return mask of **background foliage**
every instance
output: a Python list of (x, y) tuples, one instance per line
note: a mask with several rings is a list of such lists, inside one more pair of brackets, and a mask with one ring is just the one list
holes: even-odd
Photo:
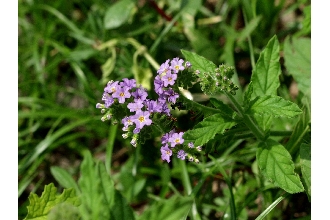
[[(262, 51), (272, 37), (276, 34), (279, 41), (281, 70), (279, 94), (286, 99), (301, 104), (304, 96), (310, 103), (310, 1), (305, 0), (287, 1), (264, 1), (260, 0), (240, 1), (233, 0), (221, 1), (133, 1), (129, 0), (113, 1), (65, 1), (19, 0), (18, 15), (18, 133), (18, 218), (22, 219), (27, 216), (28, 197), (31, 192), (41, 195), (45, 186), (53, 182), (62, 193), (64, 188), (74, 187), (77, 194), (81, 189), (89, 195), (94, 193), (83, 178), (98, 178), (99, 172), (110, 173), (111, 179), (99, 179), (100, 189), (103, 181), (113, 185), (117, 198), (128, 204), (137, 217), (151, 219), (155, 210), (162, 210), (162, 203), (168, 202), (170, 211), (180, 206), (174, 216), (186, 212), (192, 201), (179, 199), (187, 193), (187, 188), (183, 186), (180, 161), (174, 160), (169, 165), (160, 160), (159, 142), (158, 138), (146, 140), (144, 146), (135, 149), (122, 136), (118, 126), (100, 122), (101, 113), (94, 106), (100, 101), (105, 83), (111, 79), (134, 78), (145, 87), (150, 89), (159, 64), (170, 58), (183, 57), (180, 50), (193, 51), (218, 65), (224, 63), (235, 67), (234, 80), (243, 90), (247, 89), (254, 66)], [(253, 219), (269, 206), (283, 191), (270, 188), (259, 172), (255, 162), (256, 144), (253, 139), (243, 139), (225, 148), (210, 152), (219, 160), (203, 161), (202, 166), (186, 164), (191, 182), (201, 189), (195, 199), (202, 219), (230, 218), (229, 200), (234, 193), (239, 219)], [(298, 193), (286, 197), (267, 217), (271, 219), (289, 219), (296, 218), (307, 219), (310, 214), (310, 202), (306, 194)], [(187, 129), (202, 120), (192, 113), (176, 113), (181, 130)], [(190, 89), (195, 101), (208, 104), (209, 100), (201, 91), (200, 87)], [(275, 126), (292, 130), (298, 119), (283, 120)], [(303, 152), (302, 173), (309, 172), (304, 168), (310, 166), (308, 150)], [(90, 201), (98, 215), (96, 203), (102, 203), (97, 196)], [(219, 170), (209, 170), (216, 161), (222, 161)], [(295, 125), (305, 129), (308, 124), (308, 114), (304, 123)], [(237, 98), (243, 100), (242, 94), (238, 91)], [(292, 154), (298, 153), (298, 148), (293, 148)], [(277, 138), (283, 142), (293, 141)], [(112, 198), (103, 198), (110, 202)]]

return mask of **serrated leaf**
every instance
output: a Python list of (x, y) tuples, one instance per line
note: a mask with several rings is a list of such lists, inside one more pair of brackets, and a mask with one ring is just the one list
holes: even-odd
[(311, 146), (312, 145), (303, 143), (300, 147), (300, 161), (302, 177), (306, 191), (306, 192), (308, 196), (310, 202), (311, 200)]
[(138, 217), (138, 220), (143, 220), (160, 219), (165, 220), (182, 219), (186, 219), (187, 215), (191, 208), (193, 202), (192, 198), (188, 197), (184, 197), (174, 196), (170, 198), (165, 200), (158, 201), (156, 202), (145, 211), (142, 215)]
[(236, 122), (230, 121), (226, 121), (223, 117), (222, 119), (221, 114), (215, 114), (205, 118), (202, 122), (198, 123), (192, 130), (189, 130), (185, 132), (183, 138), (187, 143), (192, 142), (193, 142), (195, 146), (201, 146), (208, 142), (209, 140), (213, 139), (216, 134), (222, 134), (227, 129), (229, 129), (235, 125), (236, 125)]
[(104, 21), (104, 28), (107, 29), (112, 29), (116, 28), (120, 26), (128, 20), (131, 12), (135, 5), (134, 1), (128, 0), (122, 0), (117, 2), (108, 9), (105, 14)]
[(311, 39), (307, 38), (293, 38), (287, 37), (284, 42), (284, 64), (289, 73), (294, 79), (298, 85), (298, 89), (305, 94), (310, 96), (311, 82)]
[(44, 190), (40, 198), (37, 194), (32, 193), (29, 195), (29, 199), (30, 203), (27, 207), (28, 211), (28, 213), (24, 220), (47, 220), (47, 216), (52, 209), (53, 208), (57, 205), (65, 202), (71, 204), (75, 206), (79, 206), (80, 202), (78, 198), (75, 194), (74, 189), (70, 188), (71, 189), (64, 189), (62, 193), (63, 194), (57, 195), (57, 189), (52, 182), (44, 187)]
[(191, 69), (192, 68), (194, 70), (198, 70), (202, 73), (207, 72), (214, 72), (216, 68), (217, 68), (215, 64), (207, 59), (195, 53), (184, 50), (181, 50), (182, 54), (184, 55), (186, 60), (190, 62), (192, 65)]
[(302, 110), (294, 103), (284, 99), (282, 97), (278, 96), (273, 96), (267, 95), (269, 96), (264, 96), (256, 98), (246, 113), (248, 114), (267, 115), (271, 115), (275, 117), (290, 117), (288, 118), (294, 117), (302, 113)]
[(280, 58), (279, 53), (279, 43), (276, 35), (270, 39), (267, 45), (263, 51), (262, 51), (258, 60), (255, 68), (252, 72), (251, 81), (253, 85), (253, 90), (252, 99), (258, 96), (269, 95), (277, 95), (277, 89), (280, 85), (279, 76), (281, 72), (281, 69), (279, 61)]
[(257, 150), (257, 162), (260, 169), (265, 176), (267, 178), (277, 186), (281, 188), (289, 193), (296, 193), (304, 191), (304, 188), (302, 184), (298, 175), (294, 171), (295, 167), (290, 154), (281, 144), (271, 139), (267, 139), (267, 141), (260, 143)]

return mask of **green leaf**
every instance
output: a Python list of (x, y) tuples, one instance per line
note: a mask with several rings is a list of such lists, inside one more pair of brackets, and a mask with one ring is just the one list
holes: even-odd
[(289, 73), (294, 79), (297, 82), (299, 90), (310, 97), (311, 81), (311, 39), (307, 38), (293, 38), (287, 37), (284, 42), (284, 64)]
[(131, 13), (134, 7), (135, 6), (134, 1), (128, 0), (122, 0), (117, 2), (109, 8), (108, 9), (105, 14), (104, 21), (104, 28), (107, 29), (112, 29), (116, 28), (120, 26), (128, 20)]
[(308, 135), (309, 132), (310, 134), (311, 127), (310, 122), (311, 124), (311, 118), (310, 114), (311, 114), (309, 105), (305, 105), (303, 108), (303, 113), (300, 117), (299, 121), (298, 122), (294, 128), (289, 140), (286, 145), (286, 150), (287, 148), (291, 155), (294, 155), (298, 152), (299, 148), (303, 142), (306, 135)]
[(187, 216), (192, 206), (193, 200), (189, 197), (185, 197), (173, 196), (170, 198), (165, 200), (161, 200), (156, 202), (152, 205), (137, 219), (142, 220), (160, 219), (165, 220), (182, 219), (186, 219)]
[(284, 99), (282, 97), (278, 96), (268, 96), (270, 95), (266, 96), (259, 97), (252, 101), (253, 104), (250, 107), (246, 113), (248, 114), (265, 115), (271, 115), (275, 117), (290, 117), (288, 118), (294, 117), (302, 113), (302, 110), (294, 103)]
[(237, 41), (239, 43), (246, 39), (247, 39), (256, 28), (259, 24), (260, 21), (262, 17), (260, 15), (256, 17), (251, 20), (244, 28), (239, 34)]
[(126, 200), (121, 194), (118, 190), (115, 190), (114, 201), (114, 203), (112, 207), (111, 208), (111, 218), (117, 220), (125, 219), (126, 220), (133, 220), (135, 219), (134, 214), (132, 209), (128, 204)]
[(59, 184), (65, 188), (74, 188), (77, 194), (80, 194), (80, 191), (78, 186), (76, 182), (68, 172), (64, 169), (60, 167), (54, 166), (53, 165), (50, 169), (51, 173), (56, 180), (57, 180)]
[(93, 219), (99, 219), (102, 211), (104, 213), (104, 206), (102, 206), (102, 195), (100, 192), (99, 187), (100, 183), (100, 179), (97, 172), (97, 167), (95, 167), (93, 159), (91, 153), (88, 151), (84, 151), (84, 158), (82, 162), (80, 167), (80, 171), (81, 175), (78, 181), (78, 184), (82, 193), (81, 195), (82, 203), (80, 207), (81, 214), (86, 218)]
[(182, 54), (184, 55), (186, 60), (190, 62), (192, 65), (191, 69), (192, 68), (194, 70), (199, 70), (202, 74), (205, 72), (214, 72), (217, 67), (216, 66), (214, 63), (203, 57), (198, 55), (195, 53), (184, 50), (181, 50)]
[(276, 35), (270, 39), (266, 47), (261, 53), (259, 58), (256, 64), (256, 68), (252, 72), (251, 80), (253, 85), (253, 90), (252, 99), (258, 96), (269, 95), (277, 95), (277, 89), (280, 85), (279, 76), (281, 72), (281, 69), (279, 61), (280, 58), (279, 53), (279, 43)]
[(300, 162), (301, 168), (302, 178), (306, 191), (310, 202), (311, 200), (311, 146), (312, 145), (303, 143), (300, 147)]
[(52, 182), (44, 187), (44, 190), (40, 198), (39, 198), (37, 194), (32, 193), (29, 195), (29, 199), (30, 203), (27, 207), (28, 211), (28, 213), (24, 220), (48, 220), (47, 216), (52, 209), (53, 208), (57, 205), (63, 203), (69, 203), (75, 206), (79, 206), (80, 202), (78, 198), (77, 198), (75, 194), (74, 189), (64, 189), (62, 194), (61, 195), (57, 195), (57, 189)]
[(183, 137), (186, 143), (193, 142), (195, 146), (201, 146), (208, 142), (209, 140), (213, 139), (215, 135), (219, 133), (222, 134), (224, 133), (226, 129), (229, 129), (235, 125), (236, 125), (236, 122), (230, 121), (226, 121), (223, 117), (222, 119), (221, 114), (215, 114), (208, 117), (204, 118), (204, 120), (196, 125), (194, 129), (186, 131)]
[(267, 178), (277, 186), (283, 189), (289, 193), (296, 193), (304, 191), (304, 188), (302, 184), (298, 175), (294, 171), (295, 167), (290, 154), (281, 144), (271, 139), (267, 139), (267, 141), (260, 143), (257, 150), (257, 161), (258, 165), (262, 172), (265, 176)]
[(219, 100), (214, 98), (210, 98), (210, 102), (218, 109), (222, 111), (221, 112), (220, 114), (225, 117), (227, 117), (231, 119), (234, 119), (237, 114), (234, 110), (227, 105), (223, 103), (223, 102)]

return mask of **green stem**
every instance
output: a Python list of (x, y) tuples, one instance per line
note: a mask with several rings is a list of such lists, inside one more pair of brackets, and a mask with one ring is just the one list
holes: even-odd
[(109, 134), (108, 143), (106, 149), (106, 154), (105, 165), (107, 173), (111, 174), (110, 173), (111, 169), (112, 156), (114, 144), (115, 139), (117, 131), (118, 125), (111, 125), (109, 130)]
[(273, 210), (274, 207), (289, 195), (290, 195), (290, 194), (286, 192), (285, 194), (281, 196), (277, 199), (265, 210), (255, 219), (257, 220), (261, 220), (265, 218), (268, 214), (269, 212)]
[[(187, 195), (191, 195), (192, 191), (192, 188), (190, 182), (189, 176), (187, 171), (186, 162), (183, 160), (179, 160), (180, 165), (181, 167), (182, 175), (182, 179), (185, 190)], [(196, 205), (195, 198), (194, 200), (191, 211), (192, 213), (192, 218), (193, 220), (197, 220), (202, 219), (199, 216)]]
[(250, 115), (245, 114), (243, 109), (241, 106), (233, 96), (229, 93), (225, 92), (226, 95), (229, 99), (238, 113), (238, 114), (243, 120), (246, 125), (259, 140), (264, 140), (266, 136), (265, 135), (264, 133), (256, 123)]
[[(255, 68), (255, 60), (254, 56), (253, 49), (252, 41), (250, 35), (248, 35), (247, 39), (248, 41), (250, 56), (252, 69), (254, 70)], [(249, 23), (248, 22), (245, 10), (246, 10), (244, 6), (243, 8), (243, 15), (245, 24)]]

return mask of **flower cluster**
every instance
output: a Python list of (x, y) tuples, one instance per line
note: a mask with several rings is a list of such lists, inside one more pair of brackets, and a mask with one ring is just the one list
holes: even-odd
[[(188, 143), (188, 148), (184, 145), (183, 132), (176, 133), (175, 130), (171, 130), (170, 132), (163, 135), (161, 139), (161, 142), (163, 145), (160, 150), (161, 152), (161, 156), (162, 160), (166, 160), (169, 164), (171, 157), (173, 153), (177, 153), (177, 157), (182, 160), (186, 160), (186, 156), (189, 160), (189, 161), (193, 161), (197, 163), (200, 161), (190, 153), (194, 148), (194, 144), (192, 142)], [(195, 148), (197, 151), (201, 151), (201, 146), (199, 146)]]
[[(156, 113), (163, 115), (170, 116), (170, 110), (168, 106), (171, 104), (175, 104), (180, 95), (174, 91), (178, 88), (174, 86), (178, 77), (178, 73), (191, 66), (189, 62), (184, 63), (184, 60), (177, 58), (164, 62), (157, 71), (157, 75), (154, 80), (154, 91), (159, 96), (157, 100), (148, 99), (148, 95), (147, 90), (140, 85), (137, 85), (136, 80), (124, 78), (122, 81), (109, 81), (104, 89), (102, 100), (105, 104), (97, 103), (96, 108), (101, 108), (101, 112), (105, 115), (100, 119), (103, 121), (112, 119), (113, 120), (117, 120), (118, 116), (123, 126), (123, 138), (132, 137), (131, 144), (136, 148), (138, 141), (140, 132), (145, 126), (149, 126), (153, 124), (153, 115)], [(170, 162), (170, 157), (172, 153), (176, 153), (178, 158), (185, 160), (186, 156), (191, 161), (199, 162), (198, 160), (186, 152), (183, 148), (179, 149), (180, 148), (175, 146), (183, 146), (184, 140), (182, 137), (184, 133), (183, 132), (177, 133), (173, 130), (168, 133), (164, 134), (162, 138), (161, 158)]]

